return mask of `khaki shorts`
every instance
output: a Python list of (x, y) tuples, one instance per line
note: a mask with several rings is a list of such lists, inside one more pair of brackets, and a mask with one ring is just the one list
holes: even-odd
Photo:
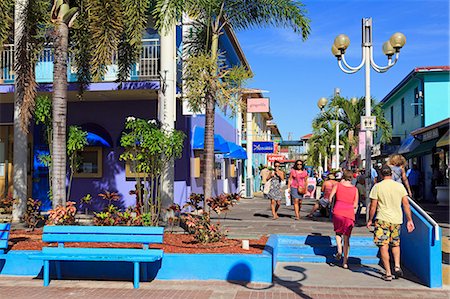
[(374, 243), (378, 246), (390, 245), (395, 247), (400, 245), (400, 236), (401, 224), (393, 224), (380, 220), (375, 220), (374, 239)]

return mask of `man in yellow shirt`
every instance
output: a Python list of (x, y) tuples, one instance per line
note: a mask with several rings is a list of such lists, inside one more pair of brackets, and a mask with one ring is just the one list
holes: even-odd
[(392, 277), (390, 265), (389, 248), (391, 246), (395, 266), (394, 271), (395, 278), (400, 278), (403, 274), (400, 265), (400, 237), (401, 225), (403, 221), (402, 205), (407, 219), (407, 232), (412, 232), (415, 228), (412, 219), (410, 207), (407, 195), (409, 194), (401, 183), (395, 182), (392, 178), (392, 169), (387, 165), (383, 165), (381, 169), (381, 173), (383, 177), (383, 181), (374, 185), (370, 193), (370, 197), (371, 201), (369, 219), (367, 223), (369, 229), (371, 225), (376, 211), (377, 213), (374, 232), (374, 243), (380, 248), (381, 258), (383, 262), (386, 273), (382, 278), (386, 281), (391, 281)]

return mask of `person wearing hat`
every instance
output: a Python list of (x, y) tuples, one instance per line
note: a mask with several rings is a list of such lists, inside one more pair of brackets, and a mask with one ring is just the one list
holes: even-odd
[(323, 196), (323, 197), (318, 200), (314, 205), (307, 217), (312, 218), (314, 213), (321, 207), (328, 209), (329, 205), (330, 205), (331, 201), (330, 195), (333, 188), (337, 183), (335, 180), (335, 178), (334, 174), (330, 173), (325, 180), (322, 186)]
[(370, 228), (376, 214), (374, 233), (374, 243), (380, 248), (381, 258), (386, 272), (381, 278), (386, 281), (391, 281), (393, 277), (390, 265), (389, 247), (391, 249), (394, 260), (394, 277), (398, 278), (402, 276), (403, 272), (400, 266), (400, 237), (401, 225), (403, 222), (403, 217), (402, 206), (407, 219), (407, 229), (408, 233), (412, 232), (415, 227), (412, 219), (410, 206), (408, 199), (408, 193), (403, 184), (397, 182), (392, 179), (392, 168), (388, 165), (382, 165), (381, 172), (384, 180), (376, 184), (371, 190), (370, 195), (371, 202), (370, 207), (369, 219), (367, 223), (367, 228)]

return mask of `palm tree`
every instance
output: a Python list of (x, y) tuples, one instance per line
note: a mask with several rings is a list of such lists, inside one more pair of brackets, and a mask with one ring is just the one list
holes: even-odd
[(319, 161), (319, 152), (322, 157), (332, 157), (331, 145), (333, 144), (335, 136), (335, 126), (330, 123), (326, 123), (322, 124), (322, 127), (317, 127), (313, 122), (313, 136), (308, 140), (309, 146), (307, 156), (308, 154), (308, 159), (307, 163), (310, 165), (320, 165), (322, 161)]
[[(73, 64), (77, 70), (78, 80), (80, 84), (80, 96), (93, 77), (94, 81), (101, 80), (106, 71), (107, 65), (111, 65), (114, 51), (119, 51), (119, 81), (124, 81), (128, 76), (132, 66), (139, 56), (143, 32), (146, 27), (149, 16), (149, 1), (117, 0), (106, 1), (98, 0), (54, 0), (51, 16), (54, 27), (54, 44), (55, 50), (53, 92), (53, 117), (52, 184), (53, 206), (64, 205), (66, 201), (66, 128), (67, 104), (67, 68), (69, 48), (74, 52)], [(73, 28), (72, 32), (69, 32), (69, 28)]]
[[(326, 110), (313, 120), (313, 127), (322, 128), (331, 122), (336, 120), (339, 121), (340, 127), (340, 139), (346, 138), (348, 142), (344, 142), (344, 147), (346, 151), (346, 156), (347, 164), (353, 158), (352, 155), (354, 149), (358, 143), (358, 137), (360, 129), (360, 124), (361, 116), (365, 115), (365, 98), (363, 97), (351, 101), (342, 97), (334, 97)], [(378, 128), (381, 132), (381, 142), (386, 143), (390, 141), (392, 137), (392, 128), (389, 122), (385, 118), (381, 106), (372, 99), (372, 115), (376, 116), (376, 123)]]
[[(219, 42), (219, 36), (224, 33), (224, 27), (229, 26), (237, 30), (242, 30), (254, 27), (261, 27), (270, 26), (290, 28), (302, 35), (303, 39), (307, 38), (310, 32), (309, 22), (303, 6), (300, 2), (291, 0), (254, 0), (250, 1), (240, 0), (156, 0), (156, 7), (154, 14), (156, 21), (156, 27), (161, 31), (167, 30), (182, 18), (183, 13), (187, 13), (194, 23), (206, 33), (205, 45), (212, 67), (212, 75), (218, 72)], [(215, 110), (217, 102), (214, 93), (215, 89), (206, 87), (204, 91), (205, 131), (205, 159), (204, 192), (205, 198), (211, 198), (212, 190), (214, 163), (214, 122)]]
[[(27, 0), (16, 0), (13, 6), (13, 1), (9, 0), (1, 0), (0, 5), (0, 49), (7, 39), (14, 39), (14, 67), (15, 81), (14, 104), (14, 175), (14, 198), (17, 199), (13, 208), (13, 220), (17, 221), (22, 218), (26, 210), (27, 190), (27, 164), (28, 156), (27, 137), (29, 121), (33, 109), (37, 86), (35, 79), (35, 66), (44, 41), (44, 34), (47, 22), (45, 13), (48, 8), (48, 1), (42, 0), (29, 1)], [(14, 22), (14, 37), (10, 36), (13, 22)]]

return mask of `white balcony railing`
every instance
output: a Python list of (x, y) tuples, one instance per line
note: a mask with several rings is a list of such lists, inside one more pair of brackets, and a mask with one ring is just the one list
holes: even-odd
[[(136, 64), (132, 68), (129, 79), (130, 81), (151, 80), (157, 80), (159, 76), (160, 45), (158, 39), (144, 39), (140, 56)], [(49, 83), (53, 81), (53, 65), (54, 57), (52, 48), (45, 48), (40, 54), (36, 68), (36, 80), (40, 83)], [(14, 73), (13, 69), (14, 61), (14, 44), (5, 44), (0, 52), (0, 84), (14, 82)], [(118, 67), (118, 53), (114, 52), (112, 59), (112, 65), (107, 66), (107, 71), (104, 77), (103, 81), (114, 81), (117, 79)], [(68, 68), (68, 78), (69, 82), (76, 82), (76, 69), (71, 66), (69, 57)]]

